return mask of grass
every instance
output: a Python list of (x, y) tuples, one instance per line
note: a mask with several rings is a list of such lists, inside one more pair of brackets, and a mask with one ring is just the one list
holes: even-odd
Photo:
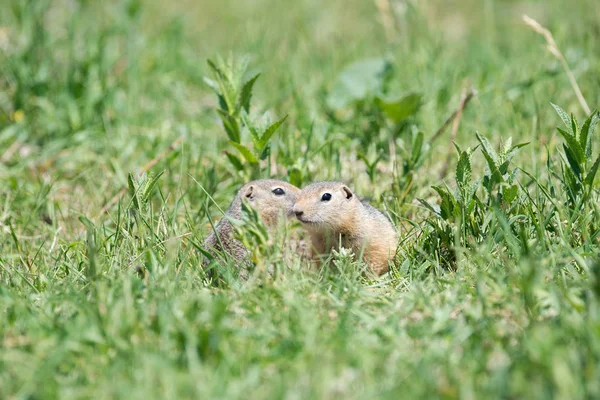
[[(600, 105), (599, 5), (593, 0), (580, 0), (565, 8), (562, 1), (393, 1), (389, 11), (373, 2), (350, 0), (287, 2), (183, 1), (168, 5), (163, 1), (57, 2), (8, 0), (0, 19), (0, 398), (444, 398), (600, 398), (600, 194), (597, 175), (587, 179), (597, 166), (599, 129), (592, 129), (561, 63), (544, 48), (545, 40), (523, 23), (520, 15), (527, 13), (551, 31), (591, 109)], [(365, 280), (357, 271), (361, 266), (341, 253), (324, 271), (312, 271), (261, 236), (245, 238), (254, 246), (259, 266), (276, 265), (282, 273), (271, 279), (258, 273), (246, 283), (227, 275), (215, 282), (202, 271), (200, 246), (238, 186), (252, 177), (276, 177), (304, 185), (314, 180), (341, 179), (388, 213), (403, 235), (395, 270), (379, 280)], [(231, 109), (231, 117), (244, 129), (233, 145), (217, 113), (217, 97), (203, 79), (217, 77), (206, 61), (249, 56), (245, 80), (261, 72), (254, 85), (248, 113)], [(430, 141), (470, 87), (478, 92), (462, 113), (452, 144), (452, 125), (434, 141)], [(271, 137), (261, 135), (270, 124), (287, 116)], [(292, 224), (289, 235), (303, 234)]]

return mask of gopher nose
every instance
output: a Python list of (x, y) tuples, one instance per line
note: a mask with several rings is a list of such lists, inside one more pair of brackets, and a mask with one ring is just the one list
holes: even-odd
[(304, 213), (304, 211), (299, 208), (298, 209), (295, 205), (293, 208), (293, 211), (297, 218), (301, 217)]

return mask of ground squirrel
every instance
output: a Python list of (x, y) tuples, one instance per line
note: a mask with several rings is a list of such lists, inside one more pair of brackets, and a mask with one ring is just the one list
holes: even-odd
[[(248, 182), (240, 189), (226, 212), (226, 216), (235, 219), (240, 219), (242, 215), (242, 199), (246, 199), (252, 207), (256, 209), (267, 227), (273, 227), (277, 225), (278, 217), (282, 215), (288, 217), (293, 216), (292, 209), (300, 189), (284, 181), (265, 179)], [(248, 251), (241, 242), (235, 239), (233, 226), (227, 218), (223, 217), (215, 227), (214, 231), (207, 237), (204, 243), (205, 249), (215, 255), (215, 250), (229, 254), (238, 262), (247, 262)]]
[(397, 233), (391, 222), (382, 212), (365, 202), (361, 202), (353, 192), (342, 182), (325, 181), (313, 183), (302, 189), (293, 208), (293, 212), (309, 233), (315, 255), (329, 254), (331, 250), (340, 247), (352, 249), (356, 256), (362, 255), (369, 268), (379, 276), (388, 271), (388, 261), (394, 257), (397, 245)]

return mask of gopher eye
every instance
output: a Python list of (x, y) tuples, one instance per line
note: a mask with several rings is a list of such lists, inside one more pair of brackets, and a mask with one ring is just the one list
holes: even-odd
[(323, 201), (327, 201), (331, 200), (332, 196), (330, 193), (324, 193), (322, 196), (321, 200)]
[(272, 194), (273, 193), (278, 196), (284, 195), (285, 193), (285, 191), (281, 188), (276, 188), (272, 190)]

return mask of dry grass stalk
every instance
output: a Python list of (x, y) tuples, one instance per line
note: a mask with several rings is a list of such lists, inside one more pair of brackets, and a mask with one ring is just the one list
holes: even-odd
[(429, 141), (430, 145), (434, 143), (445, 131), (452, 121), (456, 120), (459, 113), (462, 113), (463, 109), (465, 108), (476, 93), (477, 93), (475, 89), (471, 88), (464, 98), (461, 96), (461, 101), (459, 107), (448, 117), (444, 123), (436, 132)]
[(531, 29), (540, 34), (545, 38), (547, 44), (547, 48), (553, 56), (555, 56), (561, 63), (566, 73), (578, 100), (584, 111), (587, 115), (591, 114), (591, 110), (586, 101), (575, 79), (574, 75), (568, 65), (565, 58), (556, 43), (550, 31), (544, 27), (534, 19), (524, 14), (522, 18), (525, 24), (531, 28)]
[(459, 107), (453, 115), (454, 117), (446, 159), (439, 176), (441, 179), (446, 176), (448, 169), (453, 153), (453, 144), (456, 137), (463, 111), (467, 104), (470, 99), (474, 94), (474, 90), (472, 89), (467, 93), (466, 89), (463, 89), (461, 95), (461, 99)]
[(393, 13), (390, 2), (390, 0), (375, 0), (376, 6), (381, 16), (382, 23), (389, 43), (394, 40), (396, 35), (395, 25), (395, 21), (392, 13)]

